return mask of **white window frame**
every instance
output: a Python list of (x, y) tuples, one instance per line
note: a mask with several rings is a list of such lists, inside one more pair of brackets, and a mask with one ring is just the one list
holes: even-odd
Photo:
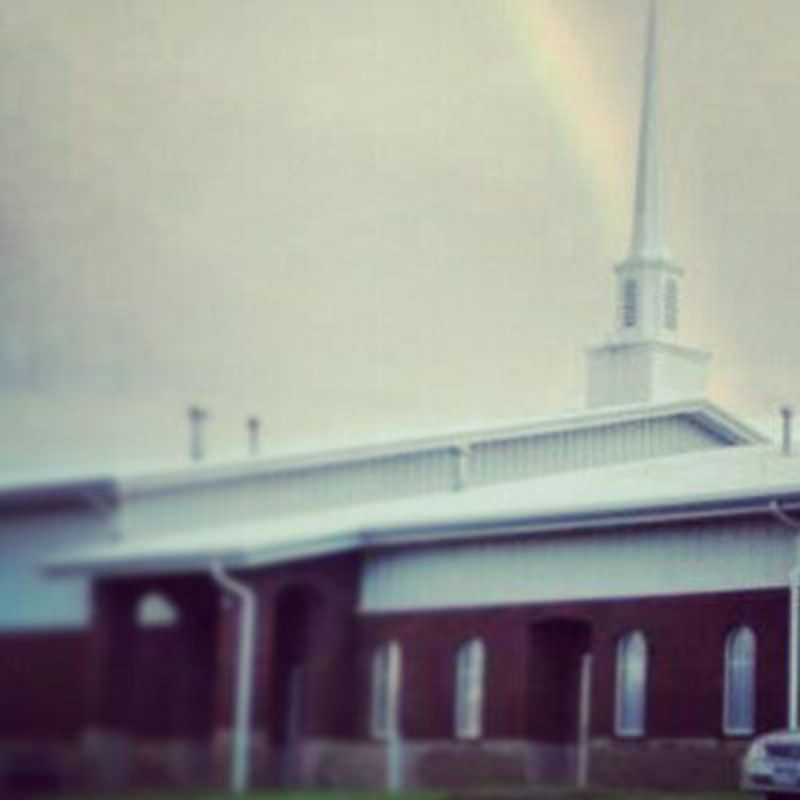
[[(755, 731), (755, 699), (757, 656), (757, 640), (754, 632), (750, 627), (741, 625), (731, 630), (726, 638), (724, 656), (723, 732), (730, 736), (749, 736)], [(749, 719), (745, 721), (733, 718), (740, 712), (740, 705), (745, 706), (749, 712)], [(734, 696), (734, 692), (746, 692), (748, 697)]]
[[(645, 736), (647, 707), (646, 702), (648, 677), (648, 643), (643, 631), (637, 630), (625, 634), (619, 639), (617, 647), (615, 720), (615, 732), (618, 737), (638, 738)], [(639, 709), (635, 719), (630, 719), (635, 713)]]
[(371, 666), (371, 689), (370, 730), (373, 738), (384, 740), (399, 732), (399, 710), (401, 667), (401, 655), (399, 643), (395, 640), (380, 645), (373, 651)]
[(459, 739), (479, 739), (483, 732), (483, 712), (485, 661), (485, 647), (482, 639), (474, 638), (461, 644), (456, 652), (455, 663), (454, 724), (455, 737)]

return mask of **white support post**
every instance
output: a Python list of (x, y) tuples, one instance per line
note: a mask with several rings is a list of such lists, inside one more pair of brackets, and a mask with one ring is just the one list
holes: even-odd
[[(788, 621), (789, 633), (788, 650), (787, 723), (790, 730), (798, 730), (798, 703), (800, 692), (800, 654), (797, 649), (800, 645), (800, 569), (800, 533), (796, 533), (795, 538), (795, 563), (789, 573), (789, 608)], [(774, 517), (781, 523), (792, 530), (800, 532), (800, 521), (795, 520), (784, 511), (777, 500), (773, 500), (770, 504), (770, 509)]]
[(578, 788), (584, 788), (588, 786), (590, 756), (591, 689), (592, 656), (589, 652), (581, 657), (580, 674), (579, 701), (579, 714), (577, 752), (576, 784)]
[(387, 762), (387, 790), (394, 795), (402, 791), (404, 782), (403, 747), (400, 720), (401, 688), (401, 667), (399, 646), (395, 641), (389, 645), (387, 671), (389, 700), (388, 709), (388, 733), (386, 750)]

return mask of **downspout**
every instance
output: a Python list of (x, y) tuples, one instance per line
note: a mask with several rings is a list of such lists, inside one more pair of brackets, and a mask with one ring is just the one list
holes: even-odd
[(800, 689), (800, 683), (799, 679), (800, 667), (798, 660), (800, 640), (800, 522), (785, 513), (776, 499), (769, 503), (770, 511), (779, 522), (793, 530), (798, 532), (795, 539), (795, 562), (789, 573), (790, 604), (789, 617), (789, 669), (788, 692), (788, 726), (790, 730), (798, 730), (798, 696)]
[(401, 716), (402, 690), (402, 678), (399, 646), (396, 642), (392, 642), (389, 647), (389, 680), (390, 694), (389, 717), (388, 721), (389, 725), (386, 756), (387, 760), (387, 789), (390, 794), (396, 794), (402, 791), (404, 782), (403, 749), (403, 741), (400, 720)]
[(256, 603), (254, 590), (234, 579), (219, 562), (211, 562), (210, 573), (214, 581), (225, 591), (239, 599), (238, 634), (238, 651), (237, 656), (234, 727), (231, 750), (230, 791), (235, 794), (241, 794), (248, 789), (250, 774), (251, 704), (253, 681), (253, 658), (256, 627)]

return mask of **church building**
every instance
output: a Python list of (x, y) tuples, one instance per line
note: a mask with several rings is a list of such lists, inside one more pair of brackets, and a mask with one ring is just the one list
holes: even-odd
[(554, 783), (684, 788), (735, 787), (739, 760), (754, 734), (797, 724), (800, 557), (800, 461), (792, 456), (790, 430), (782, 450), (704, 396), (710, 356), (680, 342), (683, 273), (667, 249), (660, 211), (656, 19), (650, 9), (631, 249), (615, 270), (615, 334), (587, 354), (587, 404), (580, 413), (368, 446), (215, 465), (199, 462), (174, 471), (6, 487), (0, 490), (0, 778), (33, 754), (67, 785), (123, 786), (228, 783), (237, 791), (252, 786), (424, 787)]

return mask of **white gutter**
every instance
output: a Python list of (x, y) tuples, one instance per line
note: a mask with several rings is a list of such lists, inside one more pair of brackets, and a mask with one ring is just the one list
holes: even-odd
[(253, 682), (253, 659), (256, 628), (256, 598), (253, 590), (230, 576), (220, 562), (211, 562), (210, 573), (213, 579), (221, 588), (239, 599), (237, 672), (234, 729), (231, 750), (230, 788), (233, 794), (241, 794), (248, 789), (250, 774), (251, 704)]
[(798, 730), (798, 696), (800, 692), (800, 665), (798, 660), (800, 641), (800, 522), (787, 515), (783, 510), (777, 500), (773, 500), (770, 504), (770, 510), (775, 518), (784, 525), (797, 532), (795, 540), (796, 555), (794, 564), (789, 573), (790, 604), (789, 615), (789, 666), (788, 689), (788, 726), (790, 730)]

